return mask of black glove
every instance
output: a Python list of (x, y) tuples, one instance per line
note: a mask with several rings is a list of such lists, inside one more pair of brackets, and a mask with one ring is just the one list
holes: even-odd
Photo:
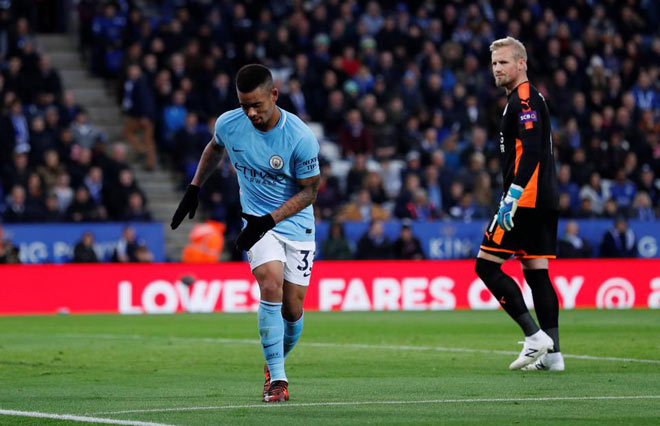
[(242, 217), (247, 220), (247, 225), (238, 236), (235, 243), (237, 248), (240, 250), (245, 251), (249, 250), (252, 246), (264, 236), (266, 232), (275, 226), (275, 222), (272, 216), (269, 214), (262, 216), (255, 216), (243, 213), (240, 213)]
[(198, 196), (201, 188), (195, 185), (189, 184), (183, 197), (176, 210), (172, 219), (171, 226), (172, 229), (176, 229), (183, 220), (186, 214), (189, 213), (189, 217), (191, 220), (194, 216), (199, 203)]

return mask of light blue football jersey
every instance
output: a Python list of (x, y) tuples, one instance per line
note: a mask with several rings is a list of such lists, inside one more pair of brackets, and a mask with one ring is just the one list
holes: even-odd
[[(320, 173), (318, 161), (319, 145), (313, 132), (300, 118), (278, 107), (281, 113), (280, 119), (274, 128), (266, 132), (256, 129), (241, 108), (226, 112), (217, 119), (214, 134), (216, 143), (225, 148), (238, 177), (241, 205), (244, 212), (253, 215), (260, 216), (271, 213), (300, 191), (297, 179), (312, 177)], [(311, 205), (295, 215), (277, 224), (273, 231), (293, 241), (314, 241), (315, 231), (313, 209)]]

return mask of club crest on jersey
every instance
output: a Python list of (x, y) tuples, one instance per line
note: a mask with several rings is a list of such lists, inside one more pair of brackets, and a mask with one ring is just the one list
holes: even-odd
[(283, 168), (284, 162), (282, 158), (278, 155), (274, 155), (270, 158), (269, 162), (270, 166), (274, 169), (279, 170)]
[(520, 123), (523, 124), (527, 123), (536, 122), (537, 120), (537, 112), (533, 110), (528, 110), (530, 111), (525, 111), (520, 113)]

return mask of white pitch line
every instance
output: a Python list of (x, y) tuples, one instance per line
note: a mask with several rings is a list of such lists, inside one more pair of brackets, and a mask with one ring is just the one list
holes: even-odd
[[(341, 343), (307, 342), (301, 342), (300, 347), (340, 348), (383, 350), (412, 351), (426, 351), (493, 354), (504, 355), (518, 355), (520, 351), (513, 351), (486, 349), (464, 348), (433, 346), (391, 345), (365, 344)], [(135, 340), (160, 338), (178, 341), (192, 341), (210, 343), (237, 344), (247, 344), (251, 345), (260, 344), (260, 341), (256, 339), (242, 339), (198, 337), (156, 336), (129, 335), (109, 334), (58, 334), (57, 336), (78, 338), (82, 337), (87, 338), (114, 339), (120, 340), (125, 339)], [(564, 358), (585, 360), (660, 364), (660, 360), (656, 359), (646, 359), (615, 357), (608, 357), (572, 354), (563, 353)]]
[(333, 402), (304, 403), (262, 404), (233, 405), (217, 406), (195, 407), (165, 408), (157, 409), (129, 410), (95, 413), (93, 414), (106, 415), (133, 414), (138, 413), (159, 413), (185, 411), (223, 410), (234, 409), (305, 407), (348, 406), (379, 405), (435, 404), (476, 403), (537, 402), (560, 401), (588, 401), (611, 400), (649, 400), (660, 399), (660, 395), (638, 396), (595, 396), (573, 397), (546, 397), (524, 398), (484, 398), (450, 399), (414, 400), (408, 401), (401, 400), (385, 401), (355, 401)]
[(0, 415), (36, 418), (43, 418), (74, 421), (81, 422), (103, 424), (138, 426), (174, 426), (169, 424), (160, 423), (125, 420), (110, 419), (69, 414), (59, 414), (30, 411), (6, 410), (0, 408)]
[[(322, 347), (331, 347), (335, 346), (348, 347), (359, 349), (399, 350), (422, 351), (456, 352), (465, 353), (481, 353), (490, 354), (513, 355), (519, 355), (518, 351), (493, 350), (485, 349), (461, 348), (434, 346), (417, 346), (395, 345), (348, 344), (317, 343), (302, 343), (307, 346)], [(630, 358), (608, 357), (585, 355), (567, 354), (565, 352), (562, 357), (567, 358), (589, 360), (627, 362), (649, 363), (660, 364), (660, 360)]]

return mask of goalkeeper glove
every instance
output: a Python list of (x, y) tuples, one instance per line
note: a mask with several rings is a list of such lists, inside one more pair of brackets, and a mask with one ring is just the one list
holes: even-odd
[(272, 216), (269, 214), (262, 216), (255, 216), (244, 213), (240, 214), (248, 223), (238, 236), (235, 243), (237, 248), (243, 251), (247, 251), (258, 241), (264, 236), (266, 232), (275, 226), (275, 222)]
[(514, 227), (513, 218), (517, 209), (518, 203), (523, 192), (523, 188), (512, 183), (506, 195), (502, 200), (499, 206), (497, 217), (497, 221), (499, 226), (506, 231), (510, 231)]
[(171, 223), (171, 228), (176, 229), (183, 220), (186, 214), (189, 214), (190, 220), (194, 217), (198, 204), (198, 196), (201, 188), (195, 185), (189, 184), (184, 195), (173, 216)]

